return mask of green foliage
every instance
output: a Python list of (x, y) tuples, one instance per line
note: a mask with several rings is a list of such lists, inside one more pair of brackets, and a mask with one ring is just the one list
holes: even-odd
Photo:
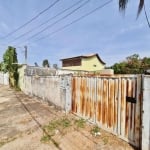
[(81, 118), (82, 119), (75, 120), (75, 123), (78, 128), (84, 128), (85, 126), (86, 121), (85, 120)]
[(134, 54), (132, 55), (128, 57), (127, 57), (125, 61), (118, 63), (116, 63), (110, 68), (114, 69), (114, 73), (117, 74), (139, 74), (144, 73), (146, 69), (150, 68), (150, 58), (145, 57), (142, 59), (141, 60), (138, 54)]
[(106, 138), (103, 138), (104, 145), (106, 145), (108, 142), (108, 137), (104, 137)]
[(17, 69), (18, 71), (18, 66), (17, 62), (18, 64), (16, 49), (13, 47), (9, 46), (7, 50), (5, 52), (3, 56), (3, 60), (2, 69), (4, 72), (8, 72), (9, 74), (9, 78), (10, 86), (13, 87), (17, 87), (18, 79), (18, 74)]
[(49, 134), (51, 136), (55, 134), (55, 130), (63, 130), (63, 129), (71, 126), (71, 121), (67, 118), (62, 118), (60, 119), (51, 121), (49, 124), (44, 127), (44, 128)]
[(43, 61), (42, 66), (45, 67), (50, 67), (49, 61), (46, 59), (44, 60)]
[(46, 143), (50, 141), (51, 137), (47, 135), (44, 135), (41, 139), (40, 141)]
[(0, 64), (0, 71), (2, 71), (2, 61)]
[(96, 133), (100, 132), (100, 128), (98, 126), (94, 126), (91, 130), (91, 134), (95, 135)]

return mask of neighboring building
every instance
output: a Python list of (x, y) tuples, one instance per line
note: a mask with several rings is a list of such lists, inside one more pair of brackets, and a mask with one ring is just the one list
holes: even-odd
[(103, 62), (101, 58), (100, 58), (98, 54), (93, 54), (91, 55), (85, 55), (73, 57), (69, 58), (61, 59), (62, 63), (62, 69), (75, 70), (91, 71), (97, 71), (101, 70), (105, 68), (105, 62)]

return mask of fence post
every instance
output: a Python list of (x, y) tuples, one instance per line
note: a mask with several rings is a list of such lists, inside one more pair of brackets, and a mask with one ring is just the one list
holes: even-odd
[(142, 113), (143, 111), (142, 118), (142, 150), (150, 150), (150, 99), (149, 101), (150, 97), (150, 75), (147, 75), (143, 76), (143, 108)]
[(65, 98), (64, 99), (65, 101), (65, 106), (64, 106), (66, 113), (70, 112), (71, 111), (72, 99), (72, 90), (71, 92), (72, 87), (71, 80), (71, 76), (65, 75), (67, 76), (62, 76), (61, 79), (61, 90), (62, 88), (65, 92), (65, 96), (64, 94)]
[(71, 107), (72, 101), (71, 102), (72, 96), (72, 90), (71, 92), (72, 87), (71, 80), (71, 76), (67, 76), (66, 79), (66, 97), (65, 110), (67, 113), (71, 111)]

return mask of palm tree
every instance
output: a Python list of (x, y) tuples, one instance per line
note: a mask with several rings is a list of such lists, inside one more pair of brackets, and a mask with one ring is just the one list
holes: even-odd
[[(121, 11), (125, 11), (125, 10), (127, 6), (128, 0), (119, 0), (119, 10)], [(139, 0), (139, 4), (138, 8), (137, 17), (138, 17), (142, 10), (144, 6), (144, 0)]]

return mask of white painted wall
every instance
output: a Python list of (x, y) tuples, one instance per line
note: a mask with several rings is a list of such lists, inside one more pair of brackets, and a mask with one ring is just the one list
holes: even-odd
[(0, 84), (5, 85), (9, 85), (9, 77), (8, 73), (6, 73), (0, 72)]

